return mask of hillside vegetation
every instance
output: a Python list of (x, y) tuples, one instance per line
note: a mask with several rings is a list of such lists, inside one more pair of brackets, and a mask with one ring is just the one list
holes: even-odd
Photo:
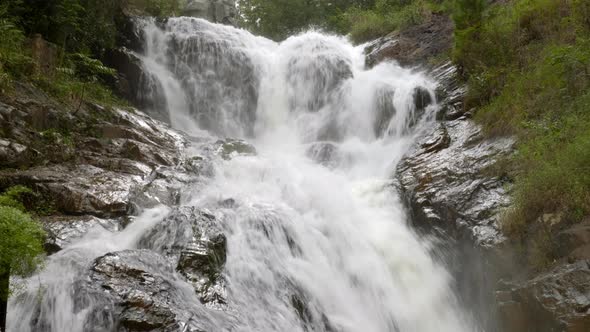
[[(45, 1), (25, 0), (10, 0), (0, 3), (0, 91), (3, 95), (10, 92), (13, 82), (18, 81), (32, 83), (73, 108), (78, 108), (82, 101), (97, 102), (108, 105), (115, 104), (124, 106), (125, 102), (115, 97), (105, 83), (113, 79), (114, 71), (104, 66), (98, 59), (103, 58), (108, 50), (116, 46), (119, 36), (118, 27), (125, 18), (126, 12), (156, 16), (167, 16), (179, 13), (181, 6), (181, 0), (49, 0)], [(39, 71), (32, 56), (29, 38), (37, 33), (44, 39), (55, 45), (57, 49), (57, 57), (54, 70), (49, 73)]]
[(543, 248), (533, 258), (535, 264), (542, 265), (552, 260), (551, 252), (554, 245), (550, 230), (541, 220), (550, 218), (571, 223), (579, 221), (590, 214), (590, 2), (583, 0), (518, 0), (505, 5), (482, 7), (470, 18), (456, 17), (456, 45), (453, 58), (461, 67), (470, 87), (466, 102), (467, 107), (477, 107), (476, 118), (484, 127), (489, 135), (515, 135), (519, 142), (517, 154), (505, 164), (505, 169), (515, 180), (514, 205), (504, 214), (502, 225), (507, 233), (517, 237), (539, 237)]
[(282, 40), (289, 36), (311, 28), (321, 29), (342, 34), (349, 34), (352, 40), (357, 43), (365, 42), (379, 37), (398, 29), (421, 23), (429, 18), (433, 13), (450, 12), (452, 5), (452, 0), (336, 0), (332, 1), (314, 0), (238, 0), (242, 20), (241, 24), (253, 32), (277, 40)]

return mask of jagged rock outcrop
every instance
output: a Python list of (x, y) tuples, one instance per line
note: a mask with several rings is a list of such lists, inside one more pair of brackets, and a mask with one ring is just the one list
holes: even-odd
[(479, 127), (468, 118), (464, 117), (455, 120), (437, 123), (425, 133), (423, 139), (407, 155), (397, 169), (398, 178), (405, 196), (410, 204), (416, 226), (430, 228), (434, 227), (450, 232), (455, 236), (469, 236), (480, 246), (494, 246), (505, 240), (498, 228), (497, 213), (508, 205), (510, 201), (505, 187), (507, 183), (506, 179), (487, 175), (485, 171), (499, 159), (505, 157), (513, 151), (514, 140), (509, 138), (500, 138), (492, 140), (484, 140)]
[(432, 58), (444, 54), (452, 48), (453, 34), (454, 25), (451, 18), (445, 14), (434, 14), (424, 22), (424, 23), (394, 32), (371, 43), (366, 50), (366, 63), (370, 67), (387, 60), (397, 60), (400, 64), (408, 66), (424, 65)]
[[(49, 233), (47, 246), (50, 253), (58, 250), (73, 237), (79, 236), (94, 224), (118, 224), (118, 220), (134, 212), (136, 192), (144, 192), (142, 188), (153, 188), (156, 178), (167, 169), (180, 167), (186, 164), (181, 155), (188, 138), (164, 125), (136, 111), (109, 109), (96, 105), (85, 105), (77, 111), (55, 102), (31, 86), (21, 86), (12, 99), (4, 99), (8, 104), (0, 103), (0, 127), (2, 131), (0, 137), (0, 154), (7, 157), (0, 160), (0, 190), (19, 184), (28, 186), (46, 199), (48, 214), (65, 216), (57, 218), (52, 217), (44, 218), (44, 224)], [(153, 201), (167, 201), (171, 195), (173, 183), (169, 181), (170, 186), (161, 185), (158, 191), (150, 191)]]

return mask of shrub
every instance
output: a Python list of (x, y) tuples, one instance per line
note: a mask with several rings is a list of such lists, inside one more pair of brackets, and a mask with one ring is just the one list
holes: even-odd
[(30, 193), (30, 190), (24, 187), (18, 186), (10, 189), (0, 196), (0, 286), (0, 302), (5, 301), (10, 294), (8, 280), (8, 276), (26, 276), (35, 271), (42, 261), (44, 232), (40, 225), (32, 219), (30, 215), (25, 212), (22, 203), (18, 201), (19, 196), (26, 193)]

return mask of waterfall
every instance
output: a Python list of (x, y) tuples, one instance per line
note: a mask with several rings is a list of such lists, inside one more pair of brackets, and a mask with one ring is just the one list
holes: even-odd
[[(163, 96), (172, 126), (195, 137), (244, 139), (255, 147), (257, 153), (232, 153), (230, 157), (212, 159), (210, 177), (182, 189), (180, 206), (199, 210), (216, 223), (227, 239), (227, 258), (216, 286), (224, 300), (213, 306), (202, 305), (185, 278), (165, 264), (145, 263), (171, 284), (170, 296), (180, 297), (182, 320), (199, 320), (197, 331), (261, 331), (424, 332), (428, 331), (469, 332), (478, 330), (453, 293), (451, 276), (431, 253), (432, 245), (412, 231), (391, 176), (397, 164), (425, 124), (433, 120), (437, 108), (434, 91), (436, 84), (423, 74), (388, 62), (366, 69), (362, 46), (354, 47), (346, 38), (310, 31), (277, 43), (235, 28), (192, 18), (172, 18), (163, 23), (147, 20), (141, 25), (146, 39), (146, 54), (139, 54), (145, 70), (158, 84), (149, 85), (158, 91), (140, 91), (145, 96)], [(170, 208), (162, 206), (143, 211), (130, 226), (119, 232), (95, 230), (49, 259), (46, 268), (30, 280), (44, 285), (43, 299), (36, 299), (35, 288), (11, 302), (9, 331), (33, 331), (31, 321), (44, 320), (44, 331), (103, 331), (95, 326), (118, 317), (99, 320), (93, 308), (106, 308), (100, 295), (86, 296), (82, 302), (75, 286), (90, 262), (105, 253), (142, 248), (160, 254), (192, 227), (184, 219), (171, 216)], [(40, 302), (35, 313), (25, 307), (36, 301)], [(193, 331), (189, 324), (177, 331)]]

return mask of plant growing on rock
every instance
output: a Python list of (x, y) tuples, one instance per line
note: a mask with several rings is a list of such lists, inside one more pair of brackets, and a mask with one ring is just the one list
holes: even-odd
[(31, 274), (38, 268), (42, 261), (44, 232), (40, 225), (32, 219), (30, 215), (24, 211), (23, 202), (19, 202), (18, 198), (21, 193), (30, 192), (26, 187), (13, 187), (0, 196), (0, 331), (6, 331), (7, 302), (10, 292), (10, 276), (26, 276)]

